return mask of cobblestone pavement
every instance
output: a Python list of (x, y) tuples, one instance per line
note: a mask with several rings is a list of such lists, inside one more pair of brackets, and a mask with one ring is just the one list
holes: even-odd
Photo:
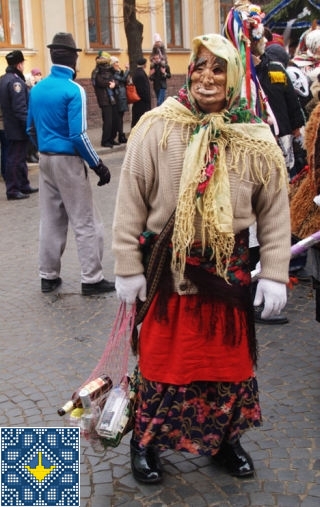
[[(315, 507), (320, 505), (320, 378), (319, 324), (314, 321), (314, 297), (310, 283), (300, 283), (290, 292), (286, 313), (291, 322), (282, 326), (257, 326), (260, 349), (258, 376), (264, 421), (263, 428), (248, 432), (241, 441), (254, 460), (256, 471), (255, 478), (244, 480), (233, 478), (215, 466), (206, 458), (166, 451), (162, 457), (165, 473), (163, 484), (149, 486), (138, 484), (130, 473), (129, 434), (119, 446), (104, 453), (96, 451), (85, 441), (81, 448), (81, 507), (114, 507), (119, 506), (142, 507), (200, 507), (207, 506), (230, 507), (269, 507)], [(0, 305), (0, 351), (1, 357), (0, 426), (60, 426), (68, 423), (57, 415), (57, 409), (88, 376), (99, 359), (109, 335), (118, 305), (115, 294), (85, 298), (80, 295), (80, 269), (73, 236), (70, 230), (66, 251), (62, 260), (62, 273), (63, 283), (56, 293), (45, 295), (41, 293), (37, 269), (39, 211), (37, 193), (22, 201), (6, 201), (4, 183), (0, 180), (0, 228), (1, 232), (0, 253), (1, 266)], [(105, 228), (104, 272), (107, 279), (113, 279), (113, 261), (110, 249), (110, 234), (115, 198), (124, 147), (111, 150), (101, 150), (101, 156), (110, 168), (113, 177), (109, 186), (97, 187), (97, 176), (90, 172), (96, 203), (103, 217)], [(38, 166), (30, 166), (30, 179), (33, 186), (37, 186)], [(95, 144), (99, 145), (99, 131), (89, 132)]]

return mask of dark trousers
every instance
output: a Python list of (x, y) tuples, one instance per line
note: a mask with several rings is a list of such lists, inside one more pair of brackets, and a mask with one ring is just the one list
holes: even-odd
[(30, 183), (28, 177), (28, 167), (26, 161), (27, 154), (28, 140), (8, 140), (6, 159), (5, 175), (6, 191), (7, 195), (14, 195), (18, 193), (26, 191), (30, 189)]
[(6, 163), (7, 145), (8, 143), (5, 135), (5, 131), (4, 130), (0, 130), (0, 134), (1, 152), (1, 174), (4, 179), (5, 177), (5, 169)]
[(123, 125), (124, 111), (118, 111), (118, 124), (117, 131), (119, 135), (119, 139), (120, 141), (120, 136), (123, 136), (124, 132), (123, 131)]
[(141, 100), (133, 104), (132, 109), (132, 115), (131, 128), (133, 128), (139, 120), (143, 114), (149, 110), (150, 110), (150, 106)]
[(102, 129), (102, 135), (101, 144), (112, 143), (117, 134), (118, 122), (118, 116), (117, 118), (118, 113), (116, 105), (107, 105), (101, 107), (102, 115), (102, 120), (103, 124)]

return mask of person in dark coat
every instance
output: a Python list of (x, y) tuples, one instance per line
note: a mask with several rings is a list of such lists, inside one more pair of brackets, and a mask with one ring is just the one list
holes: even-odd
[(129, 65), (126, 65), (124, 70), (121, 69), (119, 60), (115, 57), (111, 57), (111, 62), (113, 75), (116, 85), (114, 90), (117, 107), (118, 115), (118, 125), (117, 129), (118, 135), (118, 140), (121, 145), (127, 142), (125, 134), (123, 130), (123, 123), (124, 113), (129, 110), (127, 99), (126, 90), (126, 86), (129, 74)]
[(29, 91), (23, 74), (24, 64), (24, 54), (19, 50), (14, 50), (6, 55), (8, 66), (0, 81), (0, 102), (3, 115), (4, 129), (7, 142), (5, 175), (6, 193), (8, 200), (19, 200), (28, 198), (30, 194), (39, 190), (31, 187), (28, 177), (28, 168), (26, 163), (28, 144), (28, 136), (26, 132), (26, 125), (28, 109), (28, 99)]
[(285, 69), (289, 61), (289, 56), (281, 45), (271, 45), (261, 54), (259, 54), (259, 42), (251, 41), (251, 50), (254, 55), (260, 58), (260, 62), (255, 67), (258, 78), (262, 88), (266, 95), (271, 108), (275, 116), (279, 131), (277, 134), (277, 141), (283, 152), (285, 159), (289, 175), (295, 164), (293, 148), (293, 138), (301, 138), (301, 133), (300, 129), (305, 125), (305, 118), (291, 80)]
[(5, 170), (6, 160), (7, 144), (7, 140), (5, 134), (4, 128), (3, 117), (1, 107), (0, 108), (0, 140), (1, 146), (0, 150), (1, 156), (0, 154), (1, 162), (1, 175), (4, 181), (5, 177)]
[(120, 145), (115, 139), (117, 131), (118, 121), (118, 114), (116, 102), (114, 95), (114, 89), (116, 85), (112, 72), (111, 57), (107, 52), (101, 52), (96, 59), (96, 67), (93, 71), (91, 77), (99, 107), (101, 108), (103, 125), (102, 130), (101, 146), (106, 147), (113, 148), (114, 145)]
[(151, 96), (150, 85), (148, 77), (145, 71), (147, 60), (144, 58), (142, 58), (137, 61), (137, 67), (132, 76), (132, 80), (136, 88), (138, 94), (141, 100), (133, 104), (132, 109), (132, 117), (131, 128), (133, 128), (139, 120), (142, 115), (147, 111), (151, 110)]

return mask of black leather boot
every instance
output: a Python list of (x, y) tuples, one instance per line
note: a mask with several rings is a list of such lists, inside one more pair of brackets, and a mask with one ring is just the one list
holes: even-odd
[(131, 461), (131, 467), (134, 478), (138, 481), (144, 483), (159, 483), (162, 479), (162, 469), (157, 449), (153, 446), (149, 446), (141, 449), (135, 440), (131, 439), (130, 445)]
[(254, 467), (253, 462), (250, 456), (242, 447), (239, 440), (234, 443), (223, 442), (218, 453), (213, 457), (213, 461), (218, 464), (226, 467), (229, 473), (233, 476), (241, 478), (246, 477), (251, 477), (254, 473)]

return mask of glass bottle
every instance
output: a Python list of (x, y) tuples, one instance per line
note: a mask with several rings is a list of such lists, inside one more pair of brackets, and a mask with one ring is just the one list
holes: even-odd
[(91, 400), (89, 391), (84, 388), (80, 390), (79, 394), (83, 408), (83, 412), (81, 416), (80, 427), (80, 434), (88, 439), (94, 427), (94, 424), (98, 418), (97, 413), (97, 408)]
[[(99, 398), (109, 392), (113, 385), (111, 378), (105, 374), (91, 381), (82, 388), (86, 389), (89, 393), (91, 401), (97, 400)], [(57, 411), (60, 416), (62, 416), (76, 408), (82, 408), (82, 402), (78, 392), (73, 394), (71, 401), (70, 400), (66, 403)]]
[(122, 436), (123, 431), (128, 420), (128, 408), (130, 404), (128, 385), (128, 378), (126, 375), (121, 381), (119, 385), (114, 387), (110, 392), (103, 409), (97, 425), (96, 426), (96, 432), (102, 437), (108, 440), (109, 444), (115, 446)]

